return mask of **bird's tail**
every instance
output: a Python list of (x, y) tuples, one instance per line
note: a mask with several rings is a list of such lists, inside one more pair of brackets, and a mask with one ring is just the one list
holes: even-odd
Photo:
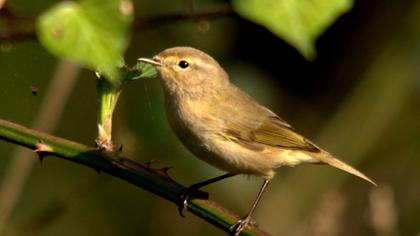
[(321, 152), (320, 154), (316, 156), (316, 160), (317, 159), (321, 162), (342, 170), (358, 177), (367, 181), (371, 183), (372, 185), (377, 186), (377, 184), (364, 174), (357, 170), (351, 166), (335, 158), (330, 154), (326, 152)]

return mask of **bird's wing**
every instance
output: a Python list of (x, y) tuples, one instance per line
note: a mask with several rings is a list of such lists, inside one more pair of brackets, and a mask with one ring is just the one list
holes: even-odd
[[(294, 131), (293, 127), (274, 113), (265, 107), (258, 104), (253, 98), (246, 94), (236, 87), (232, 86), (231, 90), (227, 91), (224, 100), (212, 103), (218, 106), (225, 106), (224, 109), (211, 109), (219, 111), (215, 116), (222, 119), (224, 124), (224, 129), (222, 135), (248, 148), (262, 151), (267, 146), (281, 147), (286, 149), (310, 151), (311, 152), (318, 152), (322, 151), (317, 146)], [(222, 102), (230, 98), (230, 103)]]
[(311, 152), (320, 152), (321, 150), (315, 145), (300, 135), (296, 133), (291, 126), (279, 117), (274, 114), (270, 114), (270, 115), (261, 120), (250, 120), (253, 116), (237, 121), (230, 122), (228, 126), (229, 128), (225, 131), (227, 135), (231, 136), (231, 140), (235, 140), (239, 143), (244, 145), (249, 148), (261, 149), (261, 144), (271, 146), (281, 147), (287, 149), (308, 151)]

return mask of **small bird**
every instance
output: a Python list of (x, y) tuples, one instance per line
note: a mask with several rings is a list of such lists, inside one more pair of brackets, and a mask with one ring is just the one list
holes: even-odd
[(138, 61), (154, 65), (160, 73), (160, 78), (164, 93), (166, 115), (172, 129), (187, 148), (199, 158), (228, 173), (190, 186), (188, 191), (183, 194), (179, 213), (187, 206), (188, 196), (191, 191), (220, 180), (240, 174), (259, 176), (264, 180), (263, 184), (248, 214), (231, 227), (232, 235), (239, 235), (251, 221), (251, 217), (262, 195), (275, 174), (275, 169), (282, 166), (294, 166), (305, 163), (327, 164), (359, 177), (375, 185), (377, 185), (364, 174), (336, 158), (296, 132), (294, 128), (277, 115), (267, 108), (259, 104), (255, 100), (229, 81), (229, 76), (216, 60), (200, 50), (189, 47), (174, 47), (162, 51), (151, 59), (139, 57)]

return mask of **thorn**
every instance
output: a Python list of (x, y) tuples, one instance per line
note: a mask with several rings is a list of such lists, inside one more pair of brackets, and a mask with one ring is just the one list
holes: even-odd
[(143, 164), (143, 165), (148, 168), (150, 168), (152, 164), (155, 160), (151, 160), (146, 162)]
[(170, 166), (169, 167), (165, 167), (161, 169), (163, 172), (168, 173), (169, 170), (173, 168)]
[(160, 169), (157, 169), (157, 173), (158, 172), (164, 176), (169, 177), (168, 172), (172, 167), (164, 167)]
[(34, 149), (34, 152), (38, 154), (42, 153), (46, 153), (54, 151), (53, 150), (51, 146), (45, 144), (41, 141), (39, 141), (37, 145), (36, 143), (36, 149)]

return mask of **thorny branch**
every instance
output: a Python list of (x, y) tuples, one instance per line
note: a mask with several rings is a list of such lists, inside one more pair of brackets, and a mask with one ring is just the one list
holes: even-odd
[[(138, 186), (178, 205), (179, 203), (181, 194), (186, 190), (186, 187), (178, 183), (168, 176), (166, 168), (160, 169), (152, 169), (149, 163), (143, 164), (137, 163), (121, 156), (120, 153), (111, 153), (99, 150), (95, 148), (54, 136), (38, 131), (4, 120), (0, 119), (0, 140), (2, 140), (32, 149), (40, 156), (41, 160), (47, 156), (57, 157), (84, 165), (90, 167), (99, 172), (104, 172)], [(230, 233), (230, 226), (234, 224), (238, 219), (236, 215), (214, 202), (207, 199), (202, 199), (194, 198), (188, 204), (187, 209), (195, 215), (207, 221), (226, 232)], [(255, 226), (249, 225), (241, 235), (269, 235)], [(207, 196), (207, 193), (199, 191), (195, 194), (202, 196)]]

